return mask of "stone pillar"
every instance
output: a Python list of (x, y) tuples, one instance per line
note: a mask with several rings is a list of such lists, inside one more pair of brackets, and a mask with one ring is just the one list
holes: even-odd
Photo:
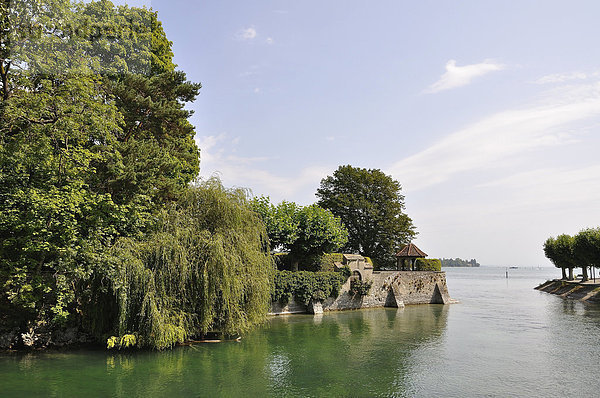
[(399, 286), (393, 282), (389, 289), (388, 296), (385, 303), (385, 307), (404, 308), (405, 306), (400, 290)]
[(322, 314), (323, 312), (323, 306), (321, 301), (315, 301), (311, 300), (308, 305), (307, 308), (307, 312), (311, 314)]

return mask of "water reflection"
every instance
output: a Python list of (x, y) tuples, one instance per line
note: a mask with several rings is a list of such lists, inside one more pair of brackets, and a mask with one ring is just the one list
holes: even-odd
[(4, 380), (11, 380), (2, 391), (8, 396), (104, 396), (127, 397), (180, 396), (352, 396), (403, 395), (407, 389), (414, 353), (421, 347), (439, 339), (447, 325), (448, 306), (426, 305), (395, 309), (384, 309), (329, 313), (320, 316), (300, 315), (273, 318), (264, 326), (246, 336), (240, 343), (202, 344), (161, 352), (108, 352), (101, 350), (93, 351), (51, 352), (0, 357), (0, 368)]
[(410, 306), (400, 310), (384, 309), (326, 313), (321, 316), (301, 315), (272, 318), (267, 324), (244, 337), (241, 343), (203, 344), (162, 352), (111, 352), (90, 350), (9, 355), (0, 354), (1, 396), (130, 397), (179, 396), (183, 397), (314, 396), (596, 396), (600, 385), (596, 378), (581, 378), (568, 369), (587, 369), (593, 374), (600, 356), (600, 305), (580, 303), (533, 290), (538, 283), (549, 278), (544, 270), (514, 270), (507, 285), (503, 272), (504, 268), (449, 270), (448, 283), (453, 296), (463, 303), (447, 306), (434, 305)]
[(407, 370), (411, 368), (412, 352), (424, 344), (437, 339), (442, 335), (447, 323), (447, 306), (410, 306), (404, 309), (384, 309), (329, 313), (323, 315), (321, 319), (311, 322), (304, 316), (274, 318), (265, 331), (270, 351), (267, 368), (274, 370), (271, 375), (271, 394), (280, 395), (283, 391), (290, 396), (348, 396), (403, 395), (407, 389), (405, 383)]

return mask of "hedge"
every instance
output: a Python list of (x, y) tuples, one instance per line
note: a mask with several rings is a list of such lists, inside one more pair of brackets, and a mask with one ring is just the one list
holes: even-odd
[[(303, 271), (311, 271), (315, 272), (322, 271), (327, 271), (331, 272), (336, 270), (333, 262), (342, 262), (343, 258), (343, 254), (339, 253), (328, 253), (320, 256), (310, 257), (299, 259), (298, 270)], [(286, 253), (275, 253), (275, 260), (277, 269), (281, 271), (285, 270), (290, 271), (292, 270), (292, 258)]]
[(292, 297), (298, 302), (306, 305), (312, 300), (317, 300), (321, 301), (329, 297), (337, 297), (341, 287), (347, 279), (349, 272), (320, 272), (300, 271), (296, 272), (286, 271), (276, 271), (271, 296), (273, 302), (287, 303)]
[(441, 260), (439, 259), (431, 259), (417, 258), (415, 264), (415, 270), (418, 271), (441, 271)]

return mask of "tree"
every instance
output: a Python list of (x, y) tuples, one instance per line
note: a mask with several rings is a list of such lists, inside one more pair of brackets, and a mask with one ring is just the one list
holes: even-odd
[(88, 52), (98, 61), (95, 69), (104, 77), (105, 87), (123, 117), (122, 129), (115, 144), (119, 156), (103, 168), (98, 179), (98, 184), (104, 184), (103, 189), (110, 191), (115, 201), (122, 203), (134, 201), (145, 201), (160, 207), (161, 202), (174, 200), (199, 173), (199, 152), (194, 140), (195, 130), (188, 120), (193, 113), (185, 108), (185, 103), (194, 101), (202, 86), (187, 81), (185, 73), (176, 70), (173, 61), (172, 44), (167, 38), (156, 13), (145, 9), (122, 7), (115, 8), (109, 1), (102, 1), (79, 5), (75, 13), (78, 26), (92, 26), (89, 31), (112, 29), (125, 36), (125, 40), (116, 40), (108, 36), (94, 37), (89, 42)]
[[(265, 319), (269, 305), (274, 266), (272, 257), (262, 250), (267, 238), (265, 228), (251, 208), (244, 189), (225, 189), (217, 178), (198, 183), (184, 194), (178, 202), (173, 202), (158, 214), (159, 227), (140, 241), (122, 237), (111, 249), (107, 273), (111, 282), (108, 292), (103, 295), (99, 289), (93, 289), (95, 296), (87, 297), (88, 308), (104, 301), (103, 296), (115, 297), (118, 313), (98, 313), (92, 323), (96, 325), (107, 325), (106, 329), (95, 330), (96, 334), (116, 333), (121, 336), (128, 334), (136, 335), (139, 345), (162, 349), (184, 341), (190, 337), (213, 331), (229, 334), (240, 334)], [(92, 281), (94, 285), (103, 284), (101, 275)]]
[(562, 279), (567, 281), (566, 268), (560, 261), (556, 251), (556, 242), (555, 238), (551, 237), (545, 241), (543, 248), (546, 257), (552, 261), (556, 268), (561, 268), (562, 274)]
[(319, 199), (318, 205), (329, 210), (335, 215), (340, 218), (349, 231), (349, 238), (344, 250), (355, 252), (372, 258), (375, 264), (380, 267), (394, 266), (395, 260), (395, 254), (402, 246), (410, 241), (416, 234), (412, 221), (404, 212), (404, 197), (401, 193), (401, 184), (377, 169), (358, 168), (347, 165), (338, 168), (334, 173), (321, 181), (321, 185), (316, 194)]
[(298, 239), (300, 224), (298, 216), (299, 206), (293, 202), (283, 201), (276, 206), (271, 203), (269, 197), (261, 196), (252, 199), (252, 207), (255, 212), (259, 214), (266, 228), (271, 249), (276, 251), (285, 250), (289, 251), (289, 247)]
[(314, 204), (309, 206), (299, 206), (292, 202), (283, 201), (276, 206), (271, 204), (268, 197), (258, 197), (253, 199), (252, 205), (254, 210), (259, 214), (265, 225), (273, 249), (288, 251), (293, 263), (293, 267), (296, 271), (301, 260), (306, 264), (311, 263), (314, 258), (336, 250), (346, 244), (348, 233), (338, 217)]
[(126, 217), (127, 209), (116, 204), (109, 193), (91, 187), (98, 165), (104, 164), (116, 155), (114, 144), (121, 117), (113, 103), (106, 102), (100, 78), (93, 75), (75, 76), (70, 73), (53, 76), (33, 75), (16, 86), (8, 99), (2, 101), (0, 119), (0, 234), (3, 238), (0, 247), (0, 284), (5, 290), (1, 301), (21, 314), (29, 322), (41, 322), (45, 317), (62, 323), (70, 312), (68, 307), (73, 301), (73, 281), (90, 274), (85, 259), (90, 255), (89, 248), (101, 240), (109, 242), (119, 229), (125, 230), (133, 219)]
[[(105, 273), (112, 246), (124, 236), (141, 243), (146, 235), (156, 231), (159, 212), (185, 196), (199, 169), (199, 152), (193, 140), (194, 128), (187, 120), (191, 113), (183, 108), (185, 103), (194, 100), (201, 85), (188, 82), (183, 73), (173, 69), (171, 46), (154, 12), (144, 9), (114, 6), (108, 1), (75, 4), (67, 0), (52, 1), (24, 0), (0, 2), (0, 233), (0, 273), (2, 326), (6, 325), (4, 315), (11, 314), (11, 320), (25, 331), (82, 322), (91, 315), (81, 309), (82, 297), (95, 286), (90, 281), (117, 278)], [(107, 299), (99, 308), (111, 312), (111, 301)]]
[(335, 217), (331, 212), (313, 204), (305, 207), (301, 207), (297, 213), (298, 226), (298, 238), (288, 245), (292, 258), (299, 259), (305, 257), (309, 257), (320, 256), (325, 253), (330, 253), (342, 247), (347, 241), (348, 232), (338, 217)]
[[(552, 237), (548, 238), (544, 244), (544, 250), (546, 257), (554, 263), (556, 267), (562, 269), (562, 275), (563, 279), (573, 280), (573, 270), (577, 265), (573, 252), (574, 238), (566, 234), (562, 234), (554, 238)], [(569, 269), (569, 274), (568, 279), (565, 273), (565, 269)]]
[(583, 270), (584, 280), (588, 280), (587, 267), (593, 267), (600, 268), (600, 228), (593, 229), (589, 228), (581, 231), (573, 238), (573, 250), (574, 256)]

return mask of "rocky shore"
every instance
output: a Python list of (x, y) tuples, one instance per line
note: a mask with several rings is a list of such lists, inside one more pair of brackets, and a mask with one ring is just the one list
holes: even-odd
[(84, 345), (92, 345), (96, 342), (92, 337), (75, 327), (56, 330), (52, 330), (49, 328), (30, 328), (30, 330), (24, 333), (17, 327), (12, 328), (0, 328), (0, 351), (15, 350), (43, 349), (52, 348), (74, 347)]
[(590, 281), (583, 282), (579, 280), (571, 281), (555, 279), (547, 281), (534, 288), (535, 289), (560, 296), (565, 298), (589, 302), (600, 302), (600, 281), (597, 283)]

